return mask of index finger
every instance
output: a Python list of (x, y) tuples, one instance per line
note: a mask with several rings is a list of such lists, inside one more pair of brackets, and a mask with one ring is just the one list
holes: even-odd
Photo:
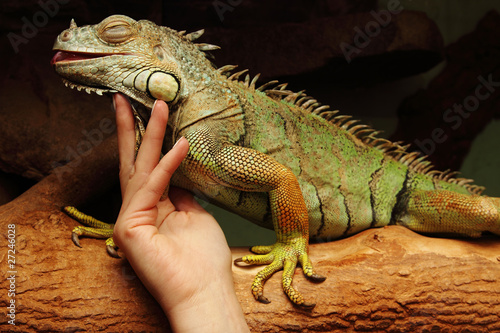
[(131, 106), (128, 100), (122, 95), (118, 93), (113, 95), (113, 99), (116, 111), (116, 117), (118, 140), (118, 146), (120, 165), (120, 179), (123, 190), (125, 187), (123, 181), (128, 178), (133, 167), (135, 158), (135, 123)]

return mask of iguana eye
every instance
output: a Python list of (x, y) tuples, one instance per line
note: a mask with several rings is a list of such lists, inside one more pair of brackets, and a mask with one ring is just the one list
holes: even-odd
[(115, 21), (109, 23), (102, 28), (100, 33), (100, 37), (105, 41), (109, 43), (120, 43), (124, 42), (128, 40), (132, 34), (132, 30), (130, 25), (126, 22), (120, 21)]

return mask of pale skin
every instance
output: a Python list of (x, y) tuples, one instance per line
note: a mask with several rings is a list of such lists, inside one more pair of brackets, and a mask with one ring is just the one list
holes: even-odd
[(249, 332), (243, 313), (235, 294), (231, 268), (231, 254), (223, 233), (215, 219), (200, 206), (189, 193), (180, 189), (171, 188), (168, 196), (163, 196), (172, 175), (187, 154), (189, 144), (185, 138), (181, 138), (174, 147), (160, 160), (161, 148), (168, 118), (168, 106), (162, 101), (156, 102), (144, 137), (139, 151), (135, 159), (135, 143), (134, 120), (130, 104), (124, 96), (116, 93), (113, 98), (116, 111), (120, 164), (120, 180), (123, 200), (121, 210), (114, 228), (113, 238), (143, 283), (159, 303), (167, 316), (174, 332)]

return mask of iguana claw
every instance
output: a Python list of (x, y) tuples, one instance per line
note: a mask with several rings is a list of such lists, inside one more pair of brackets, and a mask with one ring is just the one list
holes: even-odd
[(73, 229), (71, 238), (73, 242), (76, 246), (81, 247), (79, 240), (79, 236), (84, 236), (96, 238), (106, 238), (106, 243), (107, 251), (109, 255), (116, 258), (121, 258), (116, 251), (117, 247), (114, 242), (112, 237), (113, 233), (113, 224), (108, 224), (98, 220), (88, 215), (82, 213), (75, 208), (70, 206), (67, 206), (62, 209), (71, 217), (83, 224), (88, 226), (78, 226)]
[(82, 246), (80, 245), (79, 238), (77, 233), (73, 231), (72, 234), (72, 240), (75, 245), (81, 248)]
[(233, 263), (237, 264), (244, 262), (248, 264), (269, 264), (257, 274), (252, 285), (252, 293), (257, 301), (264, 303), (271, 303), (263, 294), (263, 289), (265, 281), (271, 277), (276, 271), (283, 270), (282, 280), (283, 290), (294, 304), (308, 310), (312, 309), (317, 304), (305, 302), (301, 294), (292, 286), (293, 275), (298, 262), (302, 267), (303, 271), (307, 278), (315, 282), (322, 282), (327, 278), (315, 273), (307, 254), (307, 240), (301, 238), (285, 243), (278, 242), (271, 246), (259, 246), (251, 248), (252, 252), (261, 253), (257, 255), (250, 255), (235, 259)]
[(115, 244), (113, 238), (111, 237), (106, 240), (106, 249), (108, 254), (112, 257), (117, 258), (121, 258), (118, 254), (116, 250), (118, 248)]

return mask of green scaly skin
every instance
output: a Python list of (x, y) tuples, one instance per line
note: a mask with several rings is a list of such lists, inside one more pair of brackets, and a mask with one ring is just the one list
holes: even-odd
[[(260, 225), (276, 230), (277, 242), (271, 246), (259, 246), (252, 249), (256, 254), (239, 258), (236, 262), (269, 265), (255, 277), (251, 290), (258, 301), (269, 302), (263, 295), (263, 283), (276, 271), (283, 269), (283, 288), (294, 304), (312, 308), (292, 286), (292, 277), (298, 262), (307, 277), (320, 282), (325, 278), (315, 273), (307, 254), (309, 238), (325, 240), (351, 235), (365, 229), (398, 223), (418, 232), (452, 234), (476, 237), (487, 231), (500, 234), (500, 199), (481, 196), (482, 187), (471, 185), (469, 180), (454, 178), (452, 173), (433, 171), (429, 162), (415, 153), (407, 153), (404, 146), (376, 137), (375, 131), (333, 111), (300, 92), (296, 93), (286, 90), (286, 85), (268, 84), (256, 89), (254, 79), (237, 80), (243, 72), (231, 74), (234, 65), (215, 69), (205, 56), (204, 51), (217, 49), (212, 45), (192, 43), (201, 35), (201, 31), (189, 34), (158, 26), (148, 21), (136, 21), (125, 16), (114, 15), (93, 26), (77, 27), (74, 21), (57, 39), (53, 49), (57, 51), (52, 63), (68, 86), (100, 94), (104, 92), (121, 92), (137, 102), (138, 145), (143, 121), (147, 121), (155, 99), (163, 99), (169, 103), (171, 113), (164, 144), (167, 150), (182, 135), (191, 143), (188, 156), (172, 179), (172, 184), (189, 190), (202, 198), (238, 214)], [(88, 234), (100, 233), (94, 230)]]

